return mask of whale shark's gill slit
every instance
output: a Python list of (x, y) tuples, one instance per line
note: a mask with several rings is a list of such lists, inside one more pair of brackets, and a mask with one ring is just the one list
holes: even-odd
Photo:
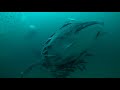
[(52, 48), (52, 45), (48, 45), (47, 47), (48, 49)]
[(48, 51), (46, 49), (43, 53), (42, 51), (42, 54), (47, 55), (48, 53)]
[(42, 53), (48, 49), (45, 47), (42, 52)]

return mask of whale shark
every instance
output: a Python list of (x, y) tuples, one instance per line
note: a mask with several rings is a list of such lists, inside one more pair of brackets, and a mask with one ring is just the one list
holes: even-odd
[(86, 63), (85, 58), (88, 56), (92, 56), (92, 54), (88, 53), (88, 51), (94, 44), (97, 40), (97, 39), (100, 34), (100, 32), (104, 32), (103, 31), (104, 22), (94, 21), (82, 22), (76, 21), (78, 22), (71, 22), (66, 24), (66, 23), (62, 26), (48, 38), (44, 44), (43, 48), (41, 52), (41, 60), (38, 62), (33, 64), (29, 67), (23, 72), (21, 73), (21, 77), (24, 77), (24, 75), (30, 72), (33, 68), (40, 65), (42, 70), (43, 68), (49, 71), (53, 77), (58, 78), (65, 78), (69, 76), (70, 74), (71, 73), (78, 69), (82, 71), (85, 70), (86, 70)]

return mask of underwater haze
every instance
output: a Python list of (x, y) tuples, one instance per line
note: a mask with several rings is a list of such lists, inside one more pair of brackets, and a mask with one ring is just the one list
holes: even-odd
[[(89, 52), (93, 53), (93, 55), (87, 58), (86, 70), (84, 71), (77, 70), (70, 75), (69, 78), (120, 78), (120, 12), (0, 12), (0, 78), (20, 78), (21, 76), (21, 72), (22, 72), (32, 64), (36, 62), (39, 62), (41, 58), (41, 52), (43, 48), (44, 44), (49, 38), (52, 34), (58, 30), (63, 26), (64, 28), (65, 23), (69, 23), (69, 22), (73, 23), (78, 21), (82, 22), (95, 21), (104, 22), (104, 28), (105, 34), (100, 36), (89, 51)], [(28, 78), (55, 78), (48, 72), (43, 70), (42, 71), (40, 67), (34, 67), (29, 74), (24, 77)], [(84, 37), (89, 37), (89, 34), (85, 34), (86, 36)], [(57, 48), (61, 48), (59, 44)], [(72, 44), (69, 44), (69, 48), (70, 46)], [(64, 44), (63, 42), (62, 45)], [(67, 45), (66, 48), (68, 47)]]

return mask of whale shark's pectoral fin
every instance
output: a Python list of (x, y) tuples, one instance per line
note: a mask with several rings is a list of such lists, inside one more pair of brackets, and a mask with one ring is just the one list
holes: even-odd
[(23, 76), (25, 75), (32, 71), (32, 69), (38, 66), (42, 66), (42, 63), (40, 62), (36, 62), (38, 63), (35, 63), (28, 67), (25, 71), (21, 72), (21, 78), (25, 77)]

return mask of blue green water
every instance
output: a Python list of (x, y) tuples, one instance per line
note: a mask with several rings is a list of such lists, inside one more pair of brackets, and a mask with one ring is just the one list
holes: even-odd
[[(91, 50), (95, 55), (89, 58), (88, 57), (87, 71), (77, 71), (71, 74), (69, 78), (116, 78), (120, 77), (120, 39), (120, 13), (118, 12), (0, 12), (0, 78), (19, 78), (20, 76), (20, 72), (24, 71), (29, 65), (40, 60), (41, 49), (42, 49), (44, 43), (52, 33), (59, 29), (65, 22), (69, 21), (69, 18), (76, 19), (74, 20), (81, 21), (94, 21), (92, 20), (100, 21), (104, 22), (104, 28), (106, 32), (109, 32), (100, 39), (98, 40), (96, 44)], [(32, 72), (26, 77), (39, 78), (51, 78), (52, 76), (47, 72), (42, 71), (38, 68), (36, 68), (32, 70)]]

